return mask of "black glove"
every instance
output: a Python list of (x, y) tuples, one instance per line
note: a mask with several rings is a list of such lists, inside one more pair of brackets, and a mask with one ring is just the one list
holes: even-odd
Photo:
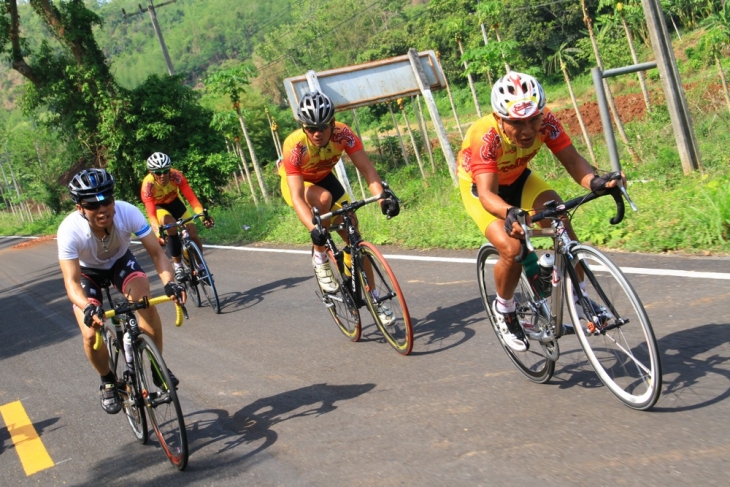
[(316, 225), (310, 232), (310, 236), (312, 241), (314, 245), (319, 246), (324, 246), (327, 240), (326, 233), (318, 227)]
[(173, 281), (171, 281), (164, 285), (164, 289), (166, 296), (171, 297), (175, 296), (178, 300), (182, 300), (182, 293), (184, 292), (184, 288), (180, 285)]
[(591, 179), (589, 184), (591, 190), (597, 194), (602, 195), (605, 191), (605, 185), (613, 179), (608, 175), (604, 175), (600, 176), (596, 174), (593, 179)]
[(83, 310), (84, 316), (84, 323), (87, 327), (91, 327), (93, 324), (93, 317), (96, 316), (103, 320), (104, 311), (102, 307), (92, 303), (88, 303)]
[(389, 197), (381, 201), (380, 205), (382, 214), (390, 218), (397, 216), (400, 212), (400, 206), (398, 200), (394, 198)]
[(511, 207), (507, 212), (504, 225), (504, 229), (508, 235), (511, 235), (513, 223), (520, 223), (517, 216), (521, 216), (524, 212), (521, 208), (515, 207)]

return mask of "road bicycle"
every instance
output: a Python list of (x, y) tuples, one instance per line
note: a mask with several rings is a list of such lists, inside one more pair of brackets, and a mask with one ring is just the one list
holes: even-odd
[[(103, 342), (108, 352), (110, 370), (115, 374), (117, 390), (122, 401), (124, 413), (135, 436), (140, 443), (145, 444), (148, 440), (147, 418), (149, 418), (162, 448), (173, 465), (179, 470), (185, 470), (188, 460), (188, 445), (185, 424), (177, 393), (163, 358), (151, 337), (141, 331), (134, 311), (169, 301), (171, 298), (164, 296), (134, 302), (125, 300), (118, 303), (112, 302), (108, 284), (104, 286), (108, 300), (113, 309), (106, 311), (104, 315), (107, 319), (101, 329), (97, 331), (94, 349), (99, 349)], [(180, 326), (187, 314), (183, 305), (177, 305), (176, 325)]]
[[(621, 173), (611, 173), (610, 178), (618, 181), (618, 186), (599, 193), (593, 192), (564, 203), (548, 202), (543, 210), (532, 217), (533, 224), (549, 218), (550, 228), (528, 228), (525, 224), (525, 211), (520, 217), (520, 223), (525, 231), (522, 254), (516, 260), (521, 261), (530, 251), (534, 251), (530, 237), (547, 237), (553, 239), (554, 264), (551, 279), (551, 289), (543, 289), (543, 294), (550, 293), (544, 298), (523, 272), (515, 292), (517, 314), (526, 336), (527, 351), (514, 351), (504, 340), (492, 307), (496, 299), (493, 266), (499, 258), (497, 250), (490, 244), (481, 246), (477, 259), (477, 275), (484, 306), (494, 331), (510, 359), (523, 374), (536, 383), (545, 383), (552, 377), (560, 352), (558, 340), (562, 335), (575, 333), (591, 365), (605, 386), (628, 407), (639, 410), (649, 410), (657, 401), (661, 392), (662, 376), (658, 346), (647, 314), (636, 292), (619, 268), (605, 254), (594, 248), (570, 239), (562, 219), (573, 217), (571, 211), (592, 200), (610, 194), (616, 203), (616, 215), (609, 221), (616, 225), (624, 218), (624, 196), (635, 212), (635, 206), (621, 183)], [(586, 293), (580, 292), (579, 267), (585, 275)], [(564, 304), (572, 323), (572, 329), (563, 324)]]
[(185, 225), (198, 218), (209, 219), (207, 209), (203, 209), (203, 213), (196, 214), (186, 219), (180, 218), (175, 223), (159, 226), (159, 238), (165, 239), (167, 230), (171, 228), (180, 228), (179, 232), (181, 240), (182, 252), (182, 261), (185, 277), (180, 284), (186, 287), (186, 291), (193, 296), (196, 307), (201, 307), (203, 303), (198, 286), (202, 289), (209, 304), (216, 314), (220, 314), (220, 303), (213, 276), (204, 258), (201, 250), (192, 239)]
[[(363, 240), (356, 227), (357, 220), (354, 213), (360, 208), (384, 198), (398, 199), (383, 181), (384, 194), (351, 203), (343, 202), (340, 209), (321, 215), (315, 207), (313, 222), (326, 236), (326, 247), (331, 263), (337, 264), (331, 266), (337, 285), (336, 292), (326, 292), (320, 287), (322, 301), (328, 309), (343, 334), (356, 343), (361, 337), (361, 320), (359, 309), (365, 304), (372, 315), (377, 327), (391, 346), (400, 354), (407, 355), (411, 352), (413, 345), (413, 332), (410, 317), (405, 299), (397, 280), (390, 266), (379, 250), (371, 243)], [(344, 231), (348, 237), (343, 249), (339, 251), (332, 238), (331, 231)], [(333, 224), (327, 229), (323, 229), (321, 221), (341, 216), (340, 223)]]

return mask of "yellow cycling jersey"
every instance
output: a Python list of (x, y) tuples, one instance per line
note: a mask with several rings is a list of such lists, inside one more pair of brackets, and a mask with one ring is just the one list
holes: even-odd
[(503, 186), (512, 184), (526, 168), (529, 162), (545, 144), (554, 154), (571, 145), (572, 141), (558, 120), (551, 111), (545, 107), (541, 126), (532, 147), (523, 149), (513, 144), (502, 131), (495, 115), (491, 114), (483, 117), (473, 124), (468, 130), (458, 155), (457, 171), (458, 177), (476, 183), (475, 176), (482, 173), (496, 173), (498, 177), (498, 184)]
[(157, 183), (152, 174), (147, 174), (142, 183), (141, 192), (141, 197), (151, 221), (155, 221), (157, 217), (157, 205), (163, 205), (171, 203), (178, 198), (180, 192), (191, 205), (195, 213), (201, 213), (203, 208), (182, 172), (176, 169), (171, 169), (170, 173), (169, 182), (163, 186)]
[(287, 137), (283, 145), (283, 151), (282, 162), (278, 173), (283, 177), (287, 175), (301, 175), (306, 182), (317, 183), (326, 177), (332, 170), (344, 152), (349, 155), (363, 149), (362, 143), (355, 133), (345, 123), (336, 122), (329, 141), (325, 147), (319, 147), (310, 142), (305, 132), (301, 128), (295, 131)]

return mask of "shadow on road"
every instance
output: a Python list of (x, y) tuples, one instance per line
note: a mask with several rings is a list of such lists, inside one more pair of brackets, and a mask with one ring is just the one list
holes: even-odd
[[(480, 297), (451, 306), (439, 308), (421, 319), (412, 319), (414, 331), (414, 350), (410, 355), (425, 355), (440, 352), (457, 346), (472, 338), (476, 334), (471, 325), (482, 322), (486, 324), (483, 305)], [(488, 324), (485, 329), (489, 329)]]
[[(304, 281), (312, 279), (312, 277), (300, 277), (296, 278), (289, 278), (271, 282), (264, 285), (253, 288), (243, 292), (232, 292), (223, 294), (219, 294), (219, 298), (221, 307), (221, 314), (234, 313), (241, 310), (252, 307), (263, 301), (266, 295), (279, 291), (292, 288)], [(205, 301), (204, 295), (202, 300)]]
[[(257, 456), (275, 443), (279, 435), (274, 427), (282, 422), (294, 419), (325, 414), (337, 408), (336, 402), (353, 399), (374, 389), (376, 384), (329, 385), (325, 383), (313, 385), (258, 399), (231, 415), (226, 410), (218, 409), (201, 410), (185, 416), (190, 452), (190, 461), (184, 473), (179, 473), (167, 460), (151, 430), (149, 445), (143, 446), (134, 441), (130, 431), (130, 441), (121, 447), (114, 459), (101, 459), (88, 473), (90, 480), (82, 485), (120, 485), (159, 486), (192, 482), (196, 480), (210, 485), (217, 476), (228, 477), (226, 467), (234, 465), (242, 470), (257, 461)], [(155, 475), (147, 481), (141, 481), (133, 475), (149, 466), (154, 466)], [(196, 452), (215, 444), (218, 450), (205, 454), (205, 461), (196, 461)]]

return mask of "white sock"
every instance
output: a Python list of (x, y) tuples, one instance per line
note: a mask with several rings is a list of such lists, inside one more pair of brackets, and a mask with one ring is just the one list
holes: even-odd
[(324, 263), (328, 261), (328, 257), (326, 252), (322, 252), (314, 251), (314, 262), (319, 265)]
[(173, 262), (174, 264), (174, 268), (178, 268), (182, 267), (182, 262)]
[(509, 298), (511, 299), (506, 300), (498, 295), (497, 296), (497, 301), (496, 308), (498, 312), (503, 313), (508, 313), (516, 311), (516, 307), (515, 303), (514, 298)]

